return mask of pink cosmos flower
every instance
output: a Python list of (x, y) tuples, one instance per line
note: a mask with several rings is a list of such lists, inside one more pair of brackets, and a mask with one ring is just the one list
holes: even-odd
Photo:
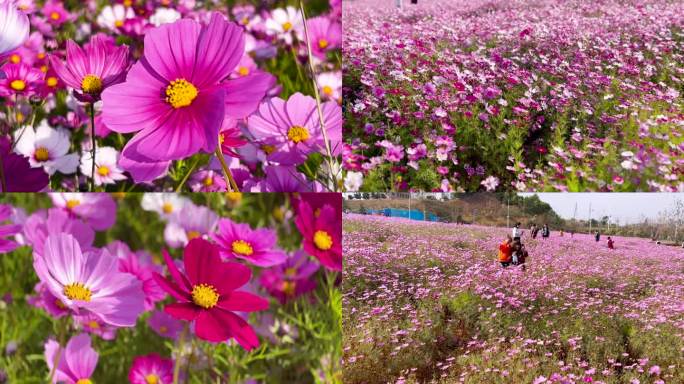
[(190, 188), (194, 192), (221, 192), (227, 190), (225, 179), (220, 171), (210, 170), (199, 170), (192, 175), (189, 181)]
[(146, 256), (144, 252), (133, 253), (126, 244), (120, 241), (114, 241), (105, 248), (119, 260), (119, 271), (132, 274), (140, 281), (144, 295), (145, 310), (149, 310), (153, 309), (156, 303), (164, 299), (166, 295), (153, 278), (153, 273), (161, 270), (157, 265), (151, 263), (151, 258)]
[(0, 254), (10, 252), (14, 250), (18, 245), (15, 241), (9, 240), (4, 237), (6, 237), (15, 235), (21, 231), (21, 225), (13, 224), (1, 224), (11, 218), (13, 214), (12, 207), (9, 205), (4, 204), (0, 204)]
[(71, 20), (72, 16), (64, 7), (63, 3), (58, 0), (48, 0), (41, 9), (42, 13), (46, 18), (49, 23), (55, 26), (60, 26), (66, 22)]
[[(56, 341), (51, 339), (46, 342), (45, 347), (45, 358), (49, 370), (52, 371), (54, 366), (53, 384), (59, 383), (74, 384), (92, 383), (90, 379), (96, 367), (98, 360), (98, 354), (91, 346), (91, 339), (89, 335), (85, 334), (81, 334), (71, 338), (64, 350)], [(56, 362), (57, 357), (60, 361)]]
[[(326, 56), (326, 52), (340, 47), (342, 40), (342, 26), (337, 22), (332, 22), (328, 17), (320, 16), (306, 20), (312, 52), (316, 57), (324, 60)], [(299, 40), (305, 41), (304, 33), (302, 32)]]
[(0, 73), (4, 73), (4, 78), (0, 77), (0, 97), (6, 97), (16, 95), (20, 95), (28, 97), (34, 95), (40, 84), (41, 86), (44, 75), (41, 71), (21, 62), (20, 64), (7, 64), (0, 68)]
[(181, 210), (172, 215), (168, 222), (164, 232), (164, 237), (167, 244), (171, 247), (175, 248), (186, 245), (190, 240), (207, 235), (214, 230), (218, 219), (218, 215), (207, 207), (195, 205), (191, 203), (186, 203)]
[(212, 342), (221, 342), (234, 338), (244, 348), (248, 350), (258, 347), (259, 341), (252, 327), (234, 312), (250, 312), (266, 310), (268, 306), (268, 301), (250, 293), (235, 290), (246, 284), (251, 279), (251, 272), (249, 268), (237, 263), (225, 263), (221, 261), (218, 248), (205, 240), (198, 238), (190, 241), (184, 251), (184, 260), (185, 274), (181, 274), (171, 258), (165, 253), (165, 260), (173, 281), (155, 273), (158, 284), (179, 301), (165, 306), (165, 312), (179, 319), (195, 322), (195, 333), (199, 338)]
[(310, 205), (307, 201), (303, 201), (298, 205), (297, 216), (295, 220), (296, 225), (303, 237), (303, 246), (304, 250), (315, 257), (325, 266), (330, 269), (338, 271), (342, 271), (342, 236), (341, 219), (334, 208), (330, 205), (326, 205), (321, 208), (319, 213), (315, 214)]
[(148, 384), (157, 383), (164, 384), (173, 382), (174, 360), (162, 358), (157, 354), (153, 353), (145, 356), (137, 356), (133, 361), (128, 377), (131, 384)]
[(18, 9), (12, 1), (0, 1), (0, 57), (4, 54), (12, 51), (22, 45), (28, 39), (30, 26), (28, 16)]
[[(273, 98), (261, 104), (256, 114), (248, 118), (248, 130), (258, 144), (262, 146), (267, 145), (273, 148), (267, 159), (284, 165), (295, 165), (304, 162), (309, 154), (313, 152), (320, 152), (325, 153), (325, 144), (321, 128), (315, 99), (297, 92), (286, 101), (279, 98)], [(335, 102), (325, 102), (322, 106), (324, 121), (333, 154), (336, 154), (341, 140), (341, 130), (342, 118), (341, 107)]]
[(286, 254), (280, 250), (276, 248), (277, 238), (275, 231), (267, 228), (252, 229), (249, 224), (243, 223), (236, 223), (229, 219), (225, 218), (218, 221), (218, 231), (212, 237), (219, 247), (221, 255), (223, 259), (233, 259), (237, 258), (245, 260), (255, 265), (263, 267), (267, 267), (279, 264), (286, 260)]
[(105, 230), (113, 226), (116, 220), (116, 204), (110, 195), (105, 193), (51, 193), (50, 196), (55, 206), (63, 208), (72, 215), (79, 217), (97, 231)]
[(91, 249), (95, 236), (93, 229), (78, 218), (70, 215), (64, 210), (57, 208), (51, 208), (46, 211), (39, 211), (34, 213), (28, 218), (24, 224), (24, 234), (27, 242), (33, 249), (33, 253), (39, 256), (43, 255), (44, 246), (47, 239), (50, 235), (55, 235), (63, 233), (72, 235), (78, 242), (82, 250), (86, 250)]
[(68, 40), (66, 44), (67, 57), (65, 66), (54, 54), (49, 57), (50, 63), (63, 82), (74, 89), (74, 96), (80, 101), (90, 103), (100, 100), (102, 91), (113, 85), (123, 81), (129, 64), (129, 54), (127, 46), (112, 46), (103, 35), (95, 35), (84, 48), (79, 47), (74, 41)]
[(218, 144), (219, 130), (226, 116), (237, 119), (243, 118), (252, 113), (273, 81), (272, 76), (261, 74), (225, 81), (244, 54), (244, 34), (241, 28), (233, 23), (227, 22), (221, 14), (212, 12), (209, 24), (205, 27), (193, 20), (185, 19), (150, 30), (145, 37), (143, 58), (133, 66), (127, 77), (126, 82), (107, 89), (103, 95), (104, 106), (103, 117), (106, 124), (111, 130), (122, 133), (140, 132), (123, 149), (123, 156), (135, 161), (145, 163), (155, 163), (184, 158), (201, 150), (212, 153)]
[(160, 311), (154, 311), (147, 321), (149, 325), (156, 333), (162, 337), (169, 338), (174, 340), (177, 339), (183, 327), (182, 322), (176, 319), (164, 312)]
[(293, 256), (288, 258), (284, 263), (263, 271), (260, 278), (260, 282), (266, 290), (283, 304), (302, 295), (315, 289), (316, 281), (310, 278), (320, 268), (316, 263), (309, 261), (307, 254), (302, 251), (298, 251)]
[(121, 327), (134, 326), (138, 317), (144, 310), (143, 295), (140, 284), (134, 276), (118, 271), (118, 261), (107, 250), (82, 252), (77, 240), (73, 236), (66, 234), (48, 235), (43, 254), (34, 256), (34, 268), (37, 274), (54, 296), (58, 298), (64, 305), (80, 314), (82, 310), (95, 314), (106, 323)]
[(73, 317), (75, 325), (86, 333), (98, 335), (100, 337), (105, 340), (113, 340), (116, 336), (117, 327), (110, 325), (103, 321), (96, 315), (92, 313), (86, 313), (81, 315), (77, 315)]
[(27, 301), (32, 306), (43, 309), (52, 317), (56, 319), (66, 315), (71, 312), (57, 297), (53, 295), (43, 282), (38, 282), (34, 288), (36, 295), (28, 297)]

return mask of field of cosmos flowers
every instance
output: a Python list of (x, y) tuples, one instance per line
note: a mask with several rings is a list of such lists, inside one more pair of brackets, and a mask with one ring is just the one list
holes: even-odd
[(160, 384), (187, 383), (341, 383), (341, 331), (341, 194), (160, 194), (54, 193), (41, 195), (9, 194), (0, 198), (0, 383), (56, 383), (79, 384), (106, 383)]
[(341, 185), (341, 33), (341, 0), (234, 1), (164, 0), (0, 0), (0, 178), (2, 191), (196, 191), (295, 192), (339, 190)]
[(343, 216), (345, 263), (343, 286), (344, 383), (556, 383), (659, 384), (684, 382), (684, 249), (654, 243), (647, 239), (615, 237), (615, 249), (608, 249), (605, 239), (598, 243), (587, 234), (563, 235), (553, 230), (547, 240), (522, 238), (529, 252), (526, 272), (514, 266), (504, 269), (497, 261), (498, 245), (510, 230), (503, 228), (409, 221), (402, 219), (349, 214)]
[(395, 0), (357, 0), (344, 2), (344, 165), (348, 190), (380, 191), (391, 190), (454, 190), (663, 191), (684, 190), (684, 115), (684, 2), (663, 0), (420, 0), (416, 6), (405, 0), (402, 12), (394, 8)]

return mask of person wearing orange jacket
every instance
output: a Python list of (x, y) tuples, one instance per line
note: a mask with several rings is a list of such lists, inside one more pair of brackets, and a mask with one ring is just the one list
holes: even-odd
[(511, 263), (513, 247), (512, 246), (512, 238), (508, 234), (506, 240), (499, 245), (499, 252), (498, 257), (499, 261), (504, 268), (509, 266)]

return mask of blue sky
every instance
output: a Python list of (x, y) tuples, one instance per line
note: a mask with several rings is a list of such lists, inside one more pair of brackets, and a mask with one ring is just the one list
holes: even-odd
[[(577, 219), (587, 219), (589, 215), (589, 206), (591, 202), (592, 218), (599, 218), (610, 215), (613, 219), (618, 218), (621, 223), (631, 223), (639, 221), (644, 217), (651, 218), (657, 218), (660, 212), (673, 209), (677, 200), (684, 201), (684, 193), (537, 193), (540, 199), (550, 204), (555, 211), (563, 218), (572, 218), (577, 204)], [(535, 193), (520, 193), (524, 196), (530, 196)]]

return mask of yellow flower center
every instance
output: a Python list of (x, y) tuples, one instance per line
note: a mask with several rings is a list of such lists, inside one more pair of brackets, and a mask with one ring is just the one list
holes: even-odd
[(288, 277), (292, 278), (292, 277), (296, 276), (297, 272), (297, 269), (292, 267), (285, 269), (285, 276)]
[(17, 111), (16, 116), (16, 121), (20, 123), (24, 121), (25, 117), (25, 115), (19, 111)]
[(321, 209), (320, 208), (316, 208), (315, 212), (314, 210), (314, 215), (316, 218), (320, 216), (321, 212)]
[(49, 151), (44, 147), (38, 147), (35, 151), (34, 156), (35, 160), (39, 162), (43, 162), (49, 160)]
[(159, 377), (155, 374), (149, 374), (145, 376), (145, 380), (147, 384), (158, 384), (159, 382)]
[(159, 331), (160, 333), (165, 334), (168, 330), (169, 329), (165, 326), (160, 326)]
[(14, 80), (10, 83), (10, 87), (16, 91), (23, 91), (26, 87), (26, 83), (22, 80)]
[(115, 198), (115, 199), (122, 200), (126, 197), (126, 192), (113, 192), (112, 191), (111, 196)]
[(122, 27), (124, 25), (124, 21), (120, 20), (116, 20), (114, 24), (118, 28)]
[(71, 199), (66, 202), (66, 206), (68, 209), (72, 209), (79, 205), (80, 205), (80, 201), (75, 199)]
[(239, 67), (238, 71), (241, 76), (246, 76), (250, 73), (249, 68), (242, 66), (240, 67)]
[[(53, 12), (50, 14), (50, 18), (53, 20), (59, 20), (61, 17), (59, 13), (57, 12)], [(79, 384), (81, 384), (80, 382)]]
[(288, 296), (294, 296), (296, 288), (296, 283), (293, 281), (284, 281), (282, 284), (282, 289), (284, 293)]
[(275, 151), (275, 146), (271, 145), (263, 145), (260, 147), (262, 151), (268, 155), (269, 155)]
[(21, 58), (18, 54), (14, 54), (10, 56), (10, 61), (15, 64), (17, 64), (21, 62)]
[(91, 320), (88, 324), (89, 327), (93, 329), (99, 329), (100, 327), (98, 322), (94, 320)]
[(214, 307), (217, 303), (219, 299), (219, 295), (214, 287), (210, 285), (205, 284), (194, 285), (192, 291), (192, 297), (195, 304), (204, 308), (207, 309)]
[(49, 87), (53, 87), (57, 86), (58, 82), (58, 79), (55, 77), (51, 77), (53, 76), (46, 78), (46, 83)]
[(93, 95), (99, 94), (102, 90), (102, 80), (98, 76), (91, 74), (86, 75), (82, 81), (81, 88), (83, 92)]
[(177, 79), (172, 81), (166, 89), (166, 102), (176, 109), (184, 107), (190, 106), (198, 95), (198, 90), (194, 85), (184, 79)]
[(247, 242), (242, 240), (237, 240), (232, 243), (232, 248), (233, 252), (241, 255), (245, 255), (248, 256), (253, 254), (253, 249), (250, 243)]
[(315, 232), (314, 237), (314, 242), (317, 248), (321, 250), (329, 250), (332, 246), (333, 242), (332, 238), (327, 232), (320, 230), (319, 230)]
[(203, 180), (203, 184), (206, 186), (212, 186), (214, 183), (213, 177), (209, 176), (208, 176)]
[(237, 203), (241, 201), (242, 197), (242, 193), (238, 192), (227, 192), (226, 195), (227, 199), (231, 201), (233, 203)]
[(310, 134), (308, 130), (304, 127), (300, 126), (292, 126), (288, 131), (287, 135), (289, 140), (295, 143), (306, 141), (310, 138)]
[(40, 67), (40, 71), (44, 73), (47, 73), (48, 69), (48, 66), (47, 65), (43, 65)]
[(108, 176), (111, 172), (109, 168), (106, 166), (99, 166), (97, 170), (97, 171), (99, 175), (104, 177)]
[(190, 240), (197, 238), (202, 236), (200, 232), (191, 230), (192, 231), (188, 231), (186, 235), (189, 241)]
[(75, 383), (78, 384), (93, 384), (93, 383), (90, 379), (86, 378), (82, 379), (80, 379)]
[(69, 299), (73, 300), (77, 300), (89, 302), (91, 299), (92, 292), (81, 283), (74, 283), (64, 286), (64, 293)]
[(328, 47), (329, 43), (330, 42), (326, 41), (328, 40), (323, 38), (319, 40), (318, 45), (320, 49), (324, 49)]
[(166, 214), (169, 214), (173, 212), (173, 206), (171, 203), (167, 202), (165, 203), (164, 203), (162, 207), (162, 211)]
[(273, 212), (272, 211), (273, 216), (276, 220), (281, 221), (284, 219), (284, 215), (283, 210), (279, 207), (274, 207)]
[(249, 18), (246, 16), (242, 18), (241, 23), (241, 24), (246, 25), (249, 23)]
[(131, 0), (124, 0), (123, 5), (127, 7), (133, 6), (132, 5), (133, 1)]
[(282, 26), (283, 30), (286, 32), (290, 31), (292, 28), (292, 23), (288, 21), (288, 22), (283, 23)]
[(45, 58), (46, 54), (43, 52), (37, 54), (37, 58), (41, 60)]
[(66, 309), (67, 308), (65, 304), (60, 300), (56, 298), (54, 303), (58, 308), (62, 309)]

